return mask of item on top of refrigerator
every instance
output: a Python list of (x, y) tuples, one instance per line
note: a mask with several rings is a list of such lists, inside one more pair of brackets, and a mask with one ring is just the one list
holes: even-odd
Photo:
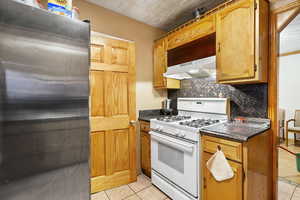
[(44, 9), (44, 7), (42, 3), (41, 4), (41, 0), (36, 0), (36, 4), (37, 4), (39, 8)]
[(40, 8), (39, 3), (38, 4), (37, 0), (15, 0), (15, 1), (28, 5), (33, 7)]
[(79, 8), (75, 7), (73, 7), (72, 12), (72, 18), (75, 19), (79, 19), (80, 11), (79, 13)]
[(62, 15), (72, 17), (72, 0), (48, 0), (48, 9), (49, 11), (59, 15)]

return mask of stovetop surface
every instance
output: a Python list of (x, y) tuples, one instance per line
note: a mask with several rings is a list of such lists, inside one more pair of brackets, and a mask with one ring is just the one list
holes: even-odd
[(151, 121), (153, 122), (157, 122), (161, 125), (171, 126), (185, 128), (183, 127), (187, 127), (199, 129), (203, 127), (212, 125), (217, 123), (224, 122), (224, 120), (211, 118), (209, 117), (198, 117), (187, 115), (179, 115), (175, 116), (165, 116), (159, 117)]

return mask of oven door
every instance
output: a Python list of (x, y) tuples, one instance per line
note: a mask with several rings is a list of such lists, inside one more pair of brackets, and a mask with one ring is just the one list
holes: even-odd
[(151, 158), (152, 170), (154, 170), (162, 175), (170, 181), (178, 186), (195, 197), (198, 197), (198, 144), (174, 138), (157, 132), (151, 131)]

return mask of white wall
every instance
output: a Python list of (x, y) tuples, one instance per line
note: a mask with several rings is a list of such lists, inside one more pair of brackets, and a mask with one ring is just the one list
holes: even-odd
[(294, 117), (294, 113), (295, 109), (300, 109), (300, 54), (296, 55), (294, 55), (282, 57), (280, 57), (279, 62), (279, 108), (282, 108), (286, 110), (286, 119), (290, 119)]

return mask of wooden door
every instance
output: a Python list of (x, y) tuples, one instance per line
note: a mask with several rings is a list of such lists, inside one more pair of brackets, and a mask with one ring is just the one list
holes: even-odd
[(96, 33), (92, 33), (91, 38), (91, 49), (90, 92), (91, 107), (90, 112), (91, 134), (91, 192), (93, 193), (132, 182), (136, 180), (136, 129), (132, 121), (136, 121), (135, 88), (135, 48), (134, 43), (126, 41), (113, 39)]
[(154, 77), (153, 83), (155, 88), (165, 88), (166, 86), (166, 80), (163, 76), (163, 73), (165, 73), (167, 69), (167, 54), (165, 44), (165, 39), (161, 39), (157, 41), (156, 41), (154, 45)]
[(217, 77), (218, 81), (223, 81), (243, 79), (250, 79), (255, 77), (255, 69), (256, 71), (255, 62), (255, 0), (240, 0), (217, 13), (217, 24), (216, 28), (217, 40), (216, 46), (217, 44)]
[(213, 154), (208, 153), (204, 153), (203, 162), (203, 200), (219, 200), (217, 199), (226, 200), (243, 200), (242, 193), (243, 184), (242, 179), (243, 181), (242, 174), (242, 164), (230, 161), (229, 162), (234, 172), (234, 177), (231, 179), (221, 182), (217, 182), (211, 174), (209, 170), (207, 168), (205, 164)]

